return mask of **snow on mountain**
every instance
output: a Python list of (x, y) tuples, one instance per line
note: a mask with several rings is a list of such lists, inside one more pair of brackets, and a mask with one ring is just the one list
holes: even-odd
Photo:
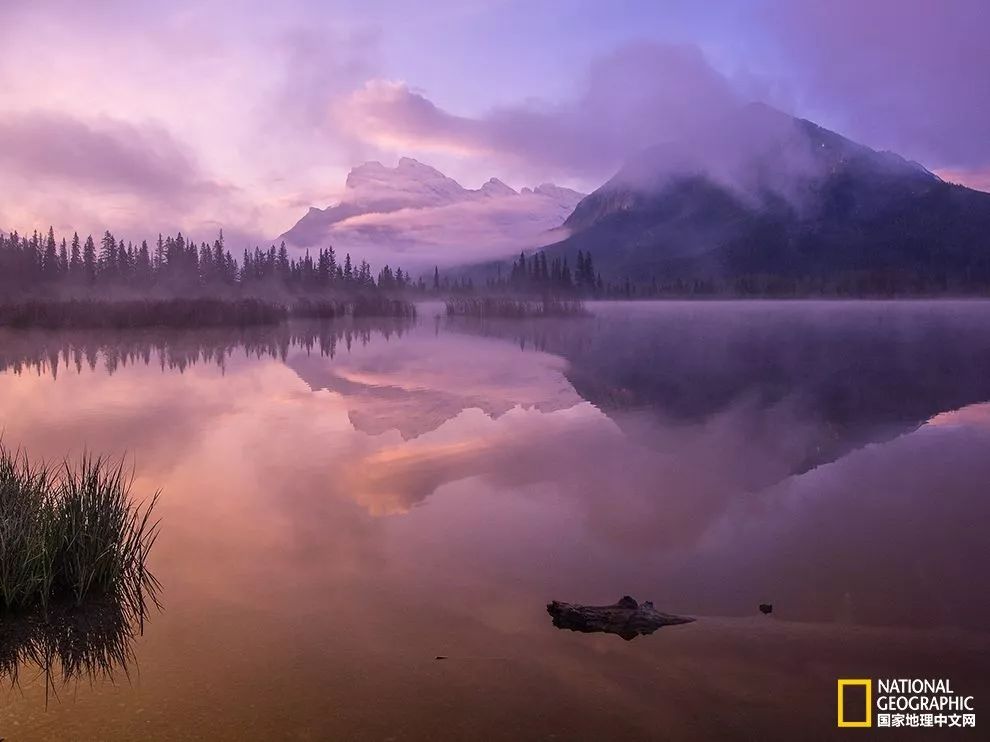
[(498, 257), (544, 243), (548, 232), (561, 225), (584, 195), (550, 183), (516, 191), (495, 177), (476, 190), (468, 189), (429, 165), (404, 156), (394, 168), (370, 161), (352, 169), (346, 179), (344, 195), (338, 203), (323, 209), (313, 207), (290, 229), (281, 236), (291, 247), (304, 248), (332, 245), (340, 252), (347, 251), (376, 263), (393, 262), (413, 269)]
[(463, 199), (468, 192), (458, 183), (432, 167), (410, 158), (402, 157), (395, 168), (389, 168), (376, 161), (365, 163), (351, 170), (347, 178), (344, 202), (362, 206), (364, 211), (391, 211), (407, 207), (422, 207), (443, 205)]
[(485, 195), (491, 197), (508, 196), (517, 195), (516, 191), (497, 178), (492, 178), (480, 188), (480, 192)]

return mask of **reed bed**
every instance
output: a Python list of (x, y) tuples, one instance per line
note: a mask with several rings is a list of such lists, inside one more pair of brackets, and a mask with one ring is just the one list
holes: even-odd
[(416, 308), (414, 303), (404, 300), (375, 295), (369, 296), (359, 295), (351, 302), (350, 311), (351, 315), (356, 318), (369, 317), (385, 317), (414, 318), (416, 314)]
[(301, 297), (288, 303), (251, 298), (222, 299), (208, 298), (187, 298), (132, 300), (58, 300), (0, 304), (0, 325), (14, 328), (71, 329), (131, 329), (151, 327), (178, 329), (230, 326), (238, 327), (277, 324), (291, 317), (327, 319), (346, 316), (415, 318), (415, 305), (408, 301), (381, 296), (359, 296), (343, 299), (328, 299)]
[(11, 452), (0, 444), (0, 613), (16, 613), (40, 609), (46, 615), (52, 606), (79, 605), (96, 596), (117, 603), (129, 612), (145, 615), (148, 600), (157, 605), (160, 585), (147, 568), (147, 557), (158, 535), (158, 522), (152, 520), (157, 494), (143, 507), (130, 499), (130, 480), (119, 463), (84, 455), (78, 464), (64, 463), (58, 466), (31, 463), (22, 453)]
[(446, 312), (448, 316), (458, 316), (480, 318), (504, 318), (517, 319), (537, 317), (569, 317), (584, 316), (588, 314), (582, 301), (574, 299), (564, 299), (549, 297), (539, 300), (531, 300), (500, 297), (459, 297), (446, 300)]
[(416, 314), (415, 304), (404, 300), (374, 295), (358, 295), (348, 300), (331, 300), (304, 298), (299, 299), (288, 309), (291, 317), (325, 319), (349, 316), (356, 318), (369, 317), (415, 318)]
[(282, 321), (288, 316), (288, 309), (282, 305), (255, 299), (195, 299), (129, 300), (123, 301), (97, 300), (31, 301), (20, 303), (0, 305), (0, 325), (18, 328), (37, 327), (49, 329), (87, 328), (128, 329), (154, 326), (176, 328), (270, 324)]

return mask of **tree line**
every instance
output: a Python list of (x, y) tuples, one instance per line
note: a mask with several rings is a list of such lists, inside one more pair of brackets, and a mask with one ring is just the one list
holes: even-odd
[(0, 234), (0, 291), (5, 296), (97, 296), (115, 293), (146, 295), (255, 295), (348, 292), (376, 292), (445, 296), (482, 294), (569, 297), (599, 299), (636, 299), (677, 297), (754, 296), (785, 297), (818, 296), (877, 296), (972, 293), (972, 285), (958, 285), (941, 272), (895, 271), (848, 271), (826, 276), (796, 276), (748, 274), (722, 278), (702, 277), (644, 277), (604, 280), (589, 252), (578, 251), (573, 268), (567, 256), (549, 257), (545, 252), (521, 253), (507, 267), (499, 263), (496, 274), (477, 286), (471, 274), (442, 274), (436, 266), (431, 281), (385, 264), (376, 274), (366, 260), (355, 261), (348, 252), (341, 260), (332, 246), (299, 257), (291, 256), (284, 242), (265, 249), (244, 250), (239, 261), (227, 250), (222, 231), (211, 244), (188, 239), (181, 233), (135, 244), (106, 231), (98, 243), (92, 236), (58, 239), (52, 227), (44, 234)]
[[(503, 274), (500, 264), (497, 276), (487, 280), (485, 286), (491, 292), (501, 293), (594, 296), (605, 292), (607, 285), (595, 268), (591, 254), (578, 250), (575, 268), (572, 272), (567, 256), (548, 258), (545, 252), (539, 251), (528, 257), (522, 251), (512, 262), (507, 273)], [(434, 289), (442, 288), (435, 283)]]
[(315, 259), (307, 252), (302, 258), (291, 257), (284, 242), (277, 248), (245, 250), (239, 262), (226, 247), (222, 232), (212, 244), (187, 239), (181, 234), (159, 238), (155, 244), (126, 242), (107, 230), (98, 244), (90, 235), (83, 241), (76, 232), (68, 239), (57, 240), (53, 227), (44, 235), (34, 232), (30, 237), (13, 232), (7, 235), (0, 234), (0, 286), (6, 293), (89, 292), (118, 289), (146, 291), (154, 289), (173, 294), (195, 293), (200, 289), (261, 291), (272, 289), (296, 292), (320, 292), (334, 289), (403, 291), (409, 289), (427, 290), (422, 278), (416, 283), (407, 272), (386, 265), (375, 276), (368, 261), (354, 262), (348, 252), (341, 261), (332, 247), (321, 248)]

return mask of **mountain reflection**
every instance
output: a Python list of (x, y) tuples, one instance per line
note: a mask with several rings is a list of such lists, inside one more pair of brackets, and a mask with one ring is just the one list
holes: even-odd
[(579, 394), (609, 414), (645, 410), (672, 424), (698, 423), (729, 409), (746, 408), (755, 417), (780, 409), (820, 429), (800, 470), (834, 459), (866, 443), (891, 439), (939, 413), (990, 399), (990, 305), (984, 302), (673, 302), (600, 306), (590, 320), (563, 319), (525, 322), (449, 320), (450, 329), (508, 340), (521, 348), (559, 355), (569, 361), (565, 376)]

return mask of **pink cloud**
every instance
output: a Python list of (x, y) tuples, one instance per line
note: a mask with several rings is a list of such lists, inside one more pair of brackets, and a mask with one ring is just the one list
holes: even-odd
[(990, 168), (984, 169), (974, 169), (972, 170), (962, 169), (943, 168), (936, 171), (937, 175), (944, 180), (954, 183), (960, 184), (975, 189), (990, 192)]
[(0, 228), (25, 232), (54, 226), (58, 232), (99, 233), (108, 228), (136, 239), (151, 239), (160, 231), (183, 231), (196, 237), (209, 240), (223, 227), (228, 236), (248, 244), (261, 238), (259, 209), (242, 190), (209, 177), (193, 152), (164, 128), (152, 123), (136, 124), (106, 117), (83, 119), (64, 113), (40, 110), (24, 113), (6, 113), (0, 120), (0, 187), (7, 196), (0, 204)]
[(152, 125), (142, 126), (104, 118), (89, 123), (63, 113), (37, 111), (23, 114), (6, 114), (0, 121), (0, 163), (7, 175), (18, 175), (33, 180), (58, 180), (104, 191), (134, 193), (171, 201), (187, 199), (207, 191), (214, 191), (219, 187), (203, 177), (192, 155), (163, 129)]
[(400, 82), (373, 79), (345, 99), (336, 108), (337, 122), (354, 137), (385, 147), (447, 152), (451, 154), (492, 155), (507, 160), (510, 166), (539, 173), (540, 177), (605, 177), (627, 156), (655, 143), (687, 133), (703, 121), (726, 111), (738, 101), (728, 81), (710, 66), (698, 48), (689, 45), (632, 43), (590, 65), (581, 93), (572, 100), (556, 103), (540, 102), (498, 107), (479, 117), (460, 116), (443, 109), (421, 93)]

